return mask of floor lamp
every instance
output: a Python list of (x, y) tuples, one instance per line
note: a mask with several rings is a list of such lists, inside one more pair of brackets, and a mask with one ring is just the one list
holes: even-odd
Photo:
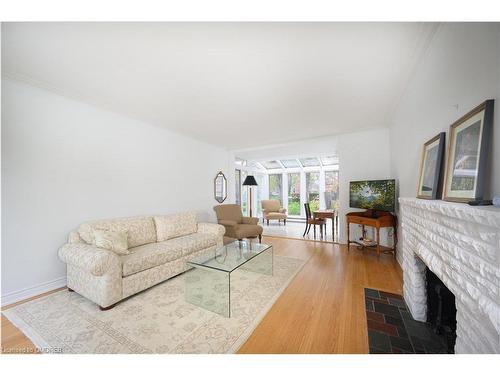
[(249, 186), (249, 216), (252, 217), (252, 186), (256, 186), (258, 185), (254, 177), (255, 176), (248, 175), (245, 179), (243, 183), (243, 186)]

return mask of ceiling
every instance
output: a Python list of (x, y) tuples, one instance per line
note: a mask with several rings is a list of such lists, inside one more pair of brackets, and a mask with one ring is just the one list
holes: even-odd
[(213, 144), (233, 150), (387, 126), (419, 59), (432, 37), (437, 25), (418, 23), (2, 23), (2, 75), (20, 80)]

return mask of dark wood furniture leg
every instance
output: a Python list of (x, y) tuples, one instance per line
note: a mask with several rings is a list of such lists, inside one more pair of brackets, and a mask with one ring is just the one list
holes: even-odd
[(376, 233), (377, 249), (377, 257), (380, 257), (380, 235), (379, 233), (380, 229), (378, 226), (376, 229)]
[(259, 234), (258, 239), (259, 239), (259, 243), (261, 243), (262, 236), (263, 235)]
[(350, 233), (349, 226), (350, 228), (349, 222), (345, 223), (348, 225), (346, 225), (347, 229), (347, 238), (348, 252), (350, 249), (350, 241), (349, 237)]

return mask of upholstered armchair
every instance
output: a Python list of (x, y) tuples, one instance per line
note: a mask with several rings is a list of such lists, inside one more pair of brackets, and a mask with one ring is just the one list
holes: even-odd
[(244, 238), (254, 238), (258, 237), (260, 243), (263, 230), (262, 226), (258, 225), (258, 218), (250, 217), (243, 217), (240, 206), (236, 204), (223, 204), (214, 207), (219, 224), (224, 226), (226, 230), (225, 236), (234, 238), (240, 240)]
[(263, 215), (263, 223), (266, 219), (269, 226), (269, 220), (277, 220), (279, 221), (283, 220), (286, 226), (287, 213), (287, 209), (282, 208), (279, 200), (261, 200)]

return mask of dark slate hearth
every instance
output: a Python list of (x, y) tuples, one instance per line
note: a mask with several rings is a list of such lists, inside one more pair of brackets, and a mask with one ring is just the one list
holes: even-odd
[(369, 344), (370, 354), (429, 354), (446, 353), (446, 346), (441, 337), (434, 333), (429, 324), (424, 323), (413, 320), (409, 312), (402, 296), (392, 293), (365, 288), (365, 299)]

